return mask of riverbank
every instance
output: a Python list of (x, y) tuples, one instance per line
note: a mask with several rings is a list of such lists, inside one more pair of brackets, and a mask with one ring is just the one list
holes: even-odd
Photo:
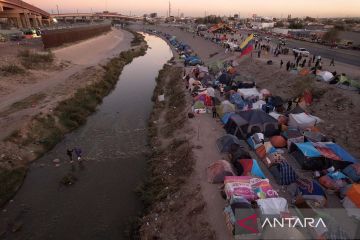
[(134, 58), (144, 55), (146, 51), (147, 46), (142, 35), (133, 32), (134, 36), (131, 49), (120, 53), (117, 57), (113, 58), (101, 68), (97, 68), (97, 72), (85, 86), (76, 90), (70, 97), (59, 102), (48, 112), (41, 112), (33, 117), (25, 124), (0, 143), (1, 148), (0, 161), (0, 179), (2, 187), (0, 193), (0, 206), (4, 205), (16, 192), (21, 185), (25, 176), (29, 163), (40, 157), (55, 146), (64, 136), (67, 133), (82, 125), (90, 114), (95, 111), (98, 104), (101, 103), (103, 97), (109, 94), (115, 85), (125, 65), (129, 64)]
[[(206, 206), (199, 183), (196, 182), (196, 178), (194, 170), (195, 164), (194, 154), (193, 149), (200, 147), (195, 145), (190, 141), (194, 131), (188, 123), (187, 115), (191, 98), (186, 92), (184, 83), (182, 79), (183, 71), (183, 67), (178, 64), (166, 64), (160, 72), (156, 81), (157, 84), (153, 94), (154, 107), (148, 122), (148, 132), (149, 144), (152, 152), (148, 160), (148, 177), (144, 184), (138, 188), (138, 193), (145, 207), (145, 213), (139, 221), (138, 238), (143, 239), (214, 239), (215, 235), (207, 220), (205, 212)], [(165, 100), (161, 101), (158, 97), (164, 95)]]

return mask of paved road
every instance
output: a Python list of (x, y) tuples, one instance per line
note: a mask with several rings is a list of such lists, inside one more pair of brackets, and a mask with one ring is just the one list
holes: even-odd
[[(302, 41), (294, 40), (287, 39), (286, 44), (287, 42), (287, 47), (291, 48), (298, 47), (305, 48), (312, 54), (320, 55), (324, 58), (326, 58), (330, 59), (334, 58), (335, 62), (340, 62), (356, 66), (360, 66), (360, 51), (347, 50), (341, 49), (332, 49), (328, 47), (313, 43), (306, 42)], [(277, 40), (273, 40), (274, 44), (275, 43), (279, 42)]]

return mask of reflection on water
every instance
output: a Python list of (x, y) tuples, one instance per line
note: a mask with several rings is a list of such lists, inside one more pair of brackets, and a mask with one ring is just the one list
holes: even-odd
[[(141, 206), (134, 193), (136, 187), (144, 177), (146, 163), (144, 153), (146, 146), (146, 122), (152, 107), (151, 98), (155, 83), (155, 79), (163, 64), (172, 57), (171, 50), (163, 40), (154, 36), (146, 35), (146, 40), (150, 47), (145, 56), (137, 58), (130, 64), (125, 67), (113, 92), (106, 97), (96, 113), (88, 118), (87, 124), (69, 135), (50, 152), (33, 164), (23, 186), (14, 199), (6, 208), (6, 212), (0, 212), (0, 226), (4, 227), (8, 222), (23, 226), (18, 233), (7, 233), (5, 239), (105, 239), (121, 239), (124, 225), (129, 219), (141, 211)], [(77, 163), (70, 164), (66, 155), (66, 148), (81, 147), (85, 161), (82, 166)], [(63, 176), (69, 172), (73, 173), (78, 179), (75, 185), (70, 187), (63, 187), (59, 183)], [(52, 160), (60, 158), (60, 164), (56, 167)]]

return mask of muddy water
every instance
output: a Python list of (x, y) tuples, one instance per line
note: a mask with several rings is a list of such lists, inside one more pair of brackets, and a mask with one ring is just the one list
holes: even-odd
[[(122, 239), (124, 227), (128, 220), (141, 211), (141, 205), (135, 195), (134, 190), (144, 177), (146, 163), (144, 153), (146, 146), (146, 122), (152, 107), (151, 98), (155, 83), (155, 79), (163, 64), (172, 57), (171, 50), (163, 40), (154, 36), (145, 35), (149, 48), (145, 56), (137, 58), (130, 64), (125, 67), (113, 92), (104, 99), (97, 112), (88, 118), (87, 122), (84, 126), (70, 134), (51, 151), (32, 165), (23, 186), (13, 200), (0, 212), (0, 237), (5, 225), (9, 230), (0, 239), (57, 239), (61, 240)], [(66, 155), (66, 148), (82, 147), (84, 159), (84, 164), (70, 164)], [(79, 179), (72, 187), (61, 186), (59, 182), (70, 171)], [(12, 233), (10, 225), (22, 226), (19, 232)], [(54, 159), (60, 159), (59, 166), (55, 166)]]

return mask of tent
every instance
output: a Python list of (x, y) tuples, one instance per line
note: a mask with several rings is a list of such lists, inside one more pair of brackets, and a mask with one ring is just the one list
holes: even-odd
[(259, 97), (260, 95), (259, 91), (258, 91), (255, 86), (254, 88), (239, 88), (238, 91), (243, 98), (246, 99), (253, 97)]
[(228, 134), (225, 135), (217, 139), (216, 142), (219, 152), (223, 153), (226, 152), (230, 152), (232, 146), (234, 145), (241, 146), (241, 143), (238, 138), (237, 139), (234, 135)]
[(278, 107), (282, 106), (284, 102), (282, 98), (278, 96), (270, 96), (268, 99), (268, 104), (272, 105), (270, 106)]
[(241, 174), (241, 175), (252, 176), (261, 178), (265, 179), (266, 177), (262, 171), (260, 167), (255, 159), (240, 159), (236, 161), (237, 164), (235, 165), (234, 163), (234, 167), (238, 170), (236, 167), (240, 163), (243, 171)]
[(234, 112), (231, 112), (223, 114), (223, 117), (221, 117), (221, 121), (224, 125), (227, 124), (228, 121), (231, 116), (231, 115), (236, 114)]
[(230, 163), (224, 160), (219, 160), (211, 164), (207, 169), (207, 178), (208, 182), (213, 183), (223, 183), (225, 176), (233, 176), (235, 175), (232, 170)]
[(306, 142), (302, 143), (295, 143), (291, 144), (290, 150), (291, 154), (302, 167), (303, 169), (310, 170), (321, 170), (326, 169), (330, 167), (330, 162), (315, 148), (311, 142)]
[(269, 170), (272, 174), (279, 185), (288, 185), (296, 181), (297, 177), (296, 173), (288, 163), (284, 161), (281, 162), (276, 164), (275, 164), (269, 168)]
[(279, 217), (283, 214), (281, 213), (285, 213), (289, 212), (288, 207), (288, 203), (286, 199), (284, 198), (278, 197), (280, 198), (274, 198), (260, 199), (256, 200), (258, 207), (259, 205), (260, 212), (263, 217), (270, 216), (275, 216)]
[(250, 152), (248, 152), (242, 148), (238, 147), (238, 148), (231, 149), (230, 153), (231, 155), (231, 162), (234, 163), (238, 160), (241, 159), (250, 159), (252, 158), (249, 153)]
[(245, 101), (244, 101), (239, 93), (235, 93), (230, 96), (230, 102), (234, 104), (237, 108), (241, 110), (242, 109), (244, 108), (246, 104)]
[(207, 90), (207, 94), (212, 97), (215, 97), (215, 92), (214, 88), (210, 87), (208, 87)]
[(235, 115), (231, 115), (227, 123), (224, 127), (227, 133), (232, 134), (238, 136), (238, 137), (243, 135), (242, 132), (241, 128), (248, 126), (248, 121), (247, 121), (237, 114), (233, 114)]
[(266, 136), (270, 136), (275, 135), (278, 130), (278, 124), (277, 120), (272, 117), (264, 112), (264, 111), (256, 109), (256, 110), (243, 111), (237, 114), (243, 119), (243, 122), (247, 122), (247, 124), (240, 125), (240, 130), (237, 136), (246, 139), (248, 136), (258, 132), (262, 132)]
[(229, 85), (231, 81), (231, 75), (227, 73), (222, 73), (216, 80), (221, 83), (227, 85)]
[(323, 81), (327, 82), (331, 81), (334, 77), (334, 76), (331, 72), (327, 71), (317, 71), (316, 74), (317, 75), (316, 78)]
[(217, 105), (217, 112), (221, 119), (223, 117), (225, 113), (228, 113), (235, 112), (235, 106), (227, 100), (226, 100), (222, 102), (221, 103), (218, 107)]
[(288, 125), (291, 127), (296, 127), (302, 129), (310, 128), (314, 126), (319, 122), (322, 120), (317, 117), (304, 113), (299, 113), (297, 114), (289, 114), (289, 121)]

